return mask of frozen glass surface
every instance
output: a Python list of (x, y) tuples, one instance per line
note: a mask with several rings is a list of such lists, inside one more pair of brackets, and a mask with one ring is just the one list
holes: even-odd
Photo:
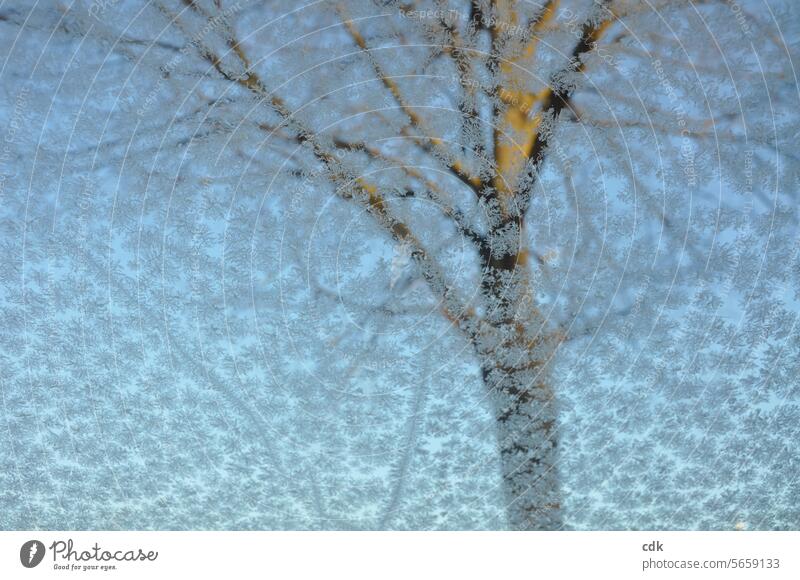
[(0, 8), (0, 529), (797, 529), (800, 524), (800, 379), (798, 221), (799, 4), (790, 0), (474, 2), (184, 0), (25, 1)]

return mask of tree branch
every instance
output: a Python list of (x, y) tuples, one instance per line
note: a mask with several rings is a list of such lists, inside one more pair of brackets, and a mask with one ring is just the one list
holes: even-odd
[[(518, 192), (520, 210), (523, 217), (528, 207), (533, 186), (545, 156), (546, 150), (553, 133), (553, 126), (562, 110), (569, 105), (574, 92), (574, 87), (559, 88), (559, 77), (573, 72), (582, 71), (585, 65), (582, 60), (582, 56), (592, 50), (603, 33), (612, 22), (610, 17), (614, 14), (607, 8), (611, 0), (596, 0), (597, 4), (607, 10), (608, 16), (600, 21), (590, 17), (583, 25), (578, 43), (574, 46), (569, 63), (551, 78), (550, 86), (546, 91), (541, 108), (537, 116), (540, 120), (536, 132), (526, 153), (526, 161), (525, 176), (527, 180), (524, 192)], [(545, 128), (541, 126), (545, 117), (551, 121), (550, 125)]]
[[(280, 97), (269, 92), (258, 74), (254, 71), (241, 45), (230, 30), (226, 42), (245, 67), (245, 74), (235, 75), (225, 69), (219, 56), (205, 46), (200, 46), (201, 54), (223, 77), (255, 94), (262, 102), (266, 102), (283, 119), (282, 124), (291, 129), (299, 145), (308, 145), (317, 159), (321, 162), (333, 183), (337, 185), (337, 194), (344, 199), (353, 199), (365, 208), (396, 241), (406, 243), (411, 249), (411, 256), (431, 290), (442, 299), (441, 307), (443, 314), (472, 340), (476, 338), (481, 324), (473, 308), (467, 307), (454, 289), (447, 281), (441, 269), (409, 227), (393, 215), (383, 197), (379, 194), (377, 187), (350, 173), (341, 162), (304, 123), (296, 118)], [(192, 0), (183, 1), (202, 14), (200, 10)]]
[(396, 82), (384, 72), (382, 68), (372, 54), (366, 42), (356, 28), (352, 20), (347, 19), (343, 9), (340, 4), (337, 9), (345, 27), (357, 45), (369, 60), (377, 76), (392, 95), (400, 108), (406, 115), (414, 128), (421, 132), (425, 139), (415, 135), (410, 135), (423, 150), (439, 159), (458, 179), (474, 191), (481, 185), (480, 179), (476, 176), (471, 175), (462, 164), (451, 155), (444, 147), (442, 138), (432, 136), (426, 128), (423, 120), (405, 100)]
[(333, 143), (340, 149), (362, 151), (374, 159), (384, 161), (402, 170), (407, 176), (422, 181), (430, 193), (427, 197), (439, 207), (446, 217), (451, 219), (459, 232), (465, 237), (477, 245), (483, 244), (483, 236), (476, 231), (467, 221), (463, 214), (446, 196), (441, 190), (438, 185), (424, 175), (414, 167), (382, 152), (378, 149), (362, 142), (354, 143), (344, 141), (336, 138)]

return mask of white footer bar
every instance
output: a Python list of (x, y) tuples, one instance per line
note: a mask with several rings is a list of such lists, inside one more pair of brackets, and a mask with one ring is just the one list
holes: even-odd
[(440, 579), (565, 578), (753, 578), (773, 580), (800, 578), (800, 532), (558, 532), (546, 533), (482, 532), (23, 532), (0, 532), (0, 579), (74, 578), (78, 579), (177, 578), (302, 578), (393, 579), (432, 578)]

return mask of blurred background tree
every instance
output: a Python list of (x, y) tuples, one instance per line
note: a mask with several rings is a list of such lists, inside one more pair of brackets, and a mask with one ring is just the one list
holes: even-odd
[(784, 528), (798, 525), (798, 490), (797, 189), (798, 84), (794, 65), (800, 16), (792, 2), (764, 1), (346, 1), (293, 2), (169, 0), (95, 2), (18, 3), (1, 11), (5, 142), (2, 195), (2, 343), (4, 527), (119, 528)]

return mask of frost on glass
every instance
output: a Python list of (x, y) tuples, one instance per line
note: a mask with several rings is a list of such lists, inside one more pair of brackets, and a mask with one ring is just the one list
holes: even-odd
[(798, 256), (798, 5), (778, 0), (670, 2), (608, 1), (328, 1), (313, 3), (213, 0), (15, 2), (0, 9), (2, 154), (0, 158), (0, 528), (74, 529), (796, 529), (800, 522)]

